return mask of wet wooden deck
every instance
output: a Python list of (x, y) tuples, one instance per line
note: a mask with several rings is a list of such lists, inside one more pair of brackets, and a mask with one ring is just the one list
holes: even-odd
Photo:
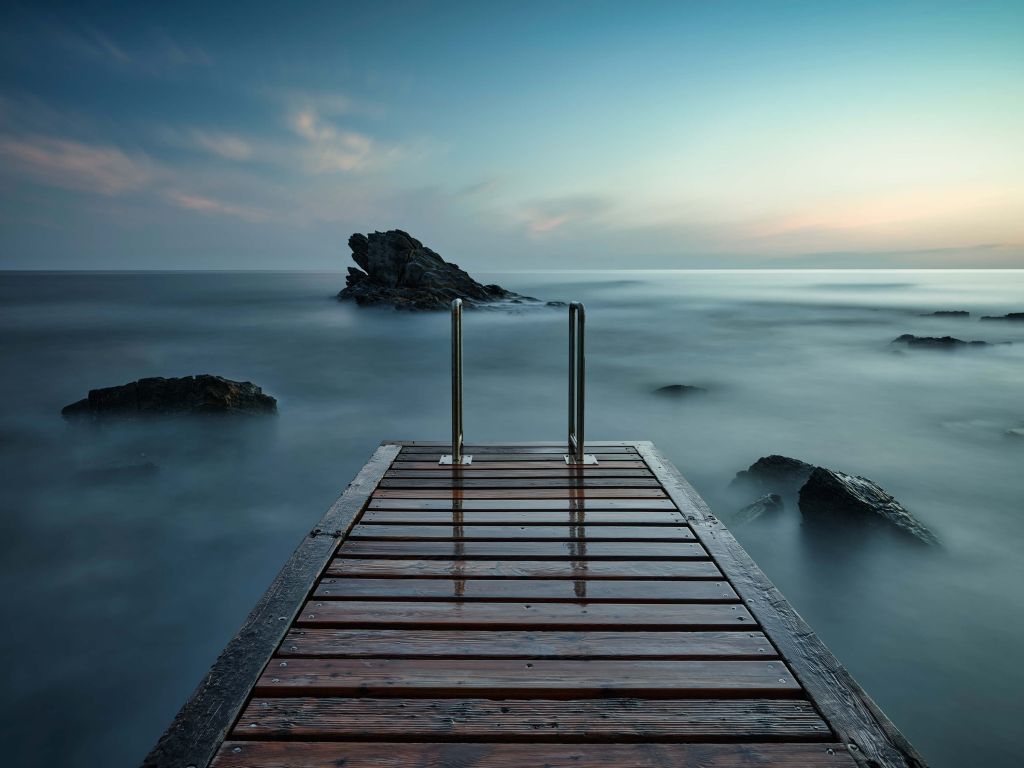
[(384, 444), (304, 542), (145, 762), (151, 766), (247, 768), (438, 766), (468, 768), (556, 767), (921, 766), (923, 761), (775, 589), (677, 471), (647, 442), (588, 443), (599, 464), (569, 468), (561, 444), (468, 445), (473, 464), (457, 468), (437, 464), (447, 445), (424, 443)]

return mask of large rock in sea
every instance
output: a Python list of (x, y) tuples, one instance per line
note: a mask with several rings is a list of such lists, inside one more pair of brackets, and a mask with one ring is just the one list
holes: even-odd
[(767, 515), (774, 514), (784, 509), (785, 505), (783, 499), (780, 495), (774, 493), (763, 496), (739, 510), (732, 518), (733, 524), (743, 524), (751, 522)]
[(803, 461), (780, 455), (770, 455), (760, 458), (746, 470), (737, 473), (730, 486), (742, 490), (753, 489), (760, 492), (795, 492), (807, 479), (816, 467)]
[(987, 321), (1009, 321), (1024, 322), (1024, 312), (1016, 312), (1014, 313), (1009, 313), (1003, 316), (982, 316), (980, 320)]
[(864, 520), (885, 522), (927, 544), (938, 544), (938, 540), (933, 533), (923, 526), (890, 495), (874, 482), (865, 478), (818, 467), (814, 469), (799, 492), (799, 508), (804, 519), (810, 521)]
[(204, 374), (177, 378), (144, 378), (124, 385), (91, 390), (87, 397), (62, 409), (62, 415), (69, 419), (104, 419), (114, 417), (157, 416), (184, 414), (224, 414), (259, 415), (276, 413), (277, 399), (263, 393), (261, 388), (250, 382), (240, 382), (213, 375)]
[(482, 285), (454, 263), (447, 262), (438, 254), (400, 229), (366, 235), (356, 233), (350, 237), (348, 243), (359, 269), (349, 267), (345, 287), (338, 295), (339, 300), (354, 300), (360, 305), (388, 304), (400, 309), (423, 310), (437, 310), (448, 309), (453, 298), (462, 298), (468, 306), (504, 300), (522, 302), (524, 298), (497, 285)]

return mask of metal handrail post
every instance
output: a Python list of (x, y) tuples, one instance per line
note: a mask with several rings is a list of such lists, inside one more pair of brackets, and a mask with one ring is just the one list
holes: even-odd
[(572, 302), (569, 307), (569, 353), (568, 428), (568, 454), (565, 458), (568, 464), (584, 464), (597, 463), (596, 458), (585, 453), (585, 306), (579, 302)]
[(441, 457), (440, 463), (458, 465), (471, 463), (472, 457), (463, 455), (463, 441), (464, 437), (463, 420), (463, 368), (462, 345), (462, 316), (463, 304), (462, 300), (457, 298), (451, 302), (451, 342), (452, 346), (451, 357), (452, 385), (452, 428), (451, 447), (452, 453)]

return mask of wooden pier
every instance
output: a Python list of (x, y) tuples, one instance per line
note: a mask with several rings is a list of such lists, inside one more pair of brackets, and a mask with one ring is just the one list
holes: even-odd
[(925, 763), (778, 592), (675, 468), (648, 442), (587, 442), (598, 463), (567, 465), (565, 443), (465, 445), (471, 464), (438, 464), (449, 443), (384, 443), (299, 548), (143, 764), (171, 768), (375, 768), (413, 766), (456, 768), (630, 768), (763, 766), (911, 768)]

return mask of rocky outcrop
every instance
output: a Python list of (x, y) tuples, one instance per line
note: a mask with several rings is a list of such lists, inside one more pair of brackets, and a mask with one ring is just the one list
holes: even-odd
[(989, 342), (976, 340), (972, 341), (965, 341), (951, 336), (935, 337), (921, 337), (910, 334), (903, 334), (892, 341), (891, 344), (903, 344), (915, 348), (937, 349), (948, 350), (969, 347), (981, 347), (992, 346)]
[(732, 482), (731, 487), (743, 489), (753, 489), (764, 492), (793, 492), (805, 482), (816, 467), (803, 461), (779, 455), (770, 455), (760, 458), (746, 470), (738, 472)]
[(390, 305), (396, 308), (415, 310), (437, 310), (448, 309), (453, 298), (461, 298), (469, 306), (504, 300), (519, 303), (527, 299), (496, 285), (482, 285), (454, 263), (447, 262), (438, 254), (400, 229), (368, 234), (353, 234), (348, 242), (354, 260), (359, 268), (349, 267), (345, 287), (338, 295), (339, 300), (353, 300), (360, 305)]
[(982, 316), (980, 320), (989, 321), (1011, 321), (1024, 322), (1024, 312), (1017, 312), (1015, 313), (1009, 313), (1003, 316)]
[(804, 519), (810, 521), (846, 521), (863, 520), (884, 522), (907, 534), (912, 535), (922, 542), (933, 545), (939, 543), (934, 534), (922, 525), (891, 496), (875, 483), (865, 478), (818, 467), (811, 473), (799, 494), (799, 508)]
[(681, 397), (696, 394), (706, 393), (708, 390), (705, 388), (697, 386), (680, 384), (673, 384), (660, 387), (653, 392), (656, 394), (671, 397)]
[(91, 390), (87, 397), (62, 409), (64, 418), (97, 420), (111, 418), (158, 416), (182, 414), (229, 414), (252, 415), (272, 414), (276, 412), (276, 399), (263, 393), (261, 388), (250, 382), (239, 382), (208, 374), (176, 378), (146, 378), (123, 385)]
[(957, 310), (942, 310), (923, 314), (922, 317), (935, 317), (958, 318), (967, 318), (971, 315), (969, 311)]
[(737, 524), (742, 524), (751, 522), (766, 515), (776, 513), (784, 509), (785, 505), (781, 496), (773, 493), (763, 496), (739, 510), (733, 517), (733, 522)]

